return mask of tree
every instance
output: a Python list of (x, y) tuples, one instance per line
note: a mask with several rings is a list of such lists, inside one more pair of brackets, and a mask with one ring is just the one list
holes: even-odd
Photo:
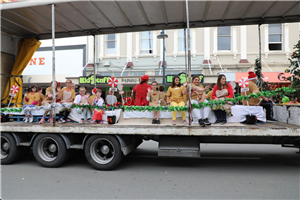
[(254, 71), (257, 77), (256, 84), (259, 87), (260, 91), (267, 90), (269, 90), (270, 89), (267, 82), (263, 81), (262, 77), (263, 78), (264, 78), (262, 73), (261, 72), (261, 63), (259, 58), (255, 60), (255, 67)]
[(299, 64), (300, 58), (300, 39), (298, 42), (294, 47), (295, 50), (289, 59), (290, 63), (290, 67), (284, 71), (291, 74), (291, 77), (288, 77), (287, 80), (291, 81), (291, 87), (294, 89), (296, 89), (296, 91), (292, 93), (291, 97), (293, 98), (297, 97), (299, 101), (300, 97), (300, 68)]

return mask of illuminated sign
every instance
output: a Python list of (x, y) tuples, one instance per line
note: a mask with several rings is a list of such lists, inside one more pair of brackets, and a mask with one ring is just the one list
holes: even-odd
[[(91, 76), (83, 76), (79, 77), (79, 84), (87, 84), (94, 85), (94, 75), (89, 75)], [(96, 83), (99, 84), (108, 84), (108, 80), (112, 77), (108, 76), (97, 76), (96, 79)]]
[[(180, 79), (180, 83), (182, 84), (187, 81), (186, 79), (186, 75), (183, 71), (183, 73), (178, 74), (178, 76)], [(199, 76), (200, 82), (201, 83), (205, 82), (204, 81), (204, 75), (200, 74), (192, 74), (191, 77), (195, 76)], [(167, 75), (166, 78), (166, 83), (172, 83), (173, 77), (176, 75)]]

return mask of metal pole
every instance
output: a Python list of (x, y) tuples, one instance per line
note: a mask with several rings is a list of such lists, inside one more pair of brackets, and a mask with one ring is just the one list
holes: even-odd
[[(165, 82), (165, 37), (163, 37), (163, 85), (165, 86), (166, 85)], [(162, 30), (162, 34), (164, 35), (164, 30)]]
[(191, 100), (190, 96), (191, 92), (191, 60), (190, 56), (191, 58), (190, 41), (190, 35), (189, 18), (188, 1), (189, 0), (186, 0), (186, 6), (187, 22), (187, 33), (188, 43), (187, 41), (188, 45), (188, 86), (189, 90), (188, 91), (189, 107), (189, 127), (191, 127), (192, 122), (192, 118), (191, 111), (192, 113), (191, 106)]
[[(261, 65), (261, 35), (260, 26), (261, 26), (259, 23), (258, 27), (259, 35), (259, 57), (260, 67)], [(261, 68), (260, 71), (261, 73)]]
[(93, 56), (94, 60), (93, 58), (94, 72), (94, 88), (96, 88), (96, 78), (97, 74), (96, 61), (95, 63), (96, 57), (96, 46), (95, 48), (96, 44), (95, 46), (96, 42), (96, 38), (94, 34), (93, 36), (94, 40), (93, 47)]
[(53, 98), (52, 109), (51, 107), (52, 112), (53, 126), (55, 126), (56, 119), (56, 115), (54, 106), (56, 102), (56, 96), (55, 89), (56, 84), (55, 69), (55, 6), (56, 5), (52, 4), (52, 56), (53, 54), (52, 63), (52, 84)]
[(184, 42), (185, 56), (185, 71), (186, 81), (187, 79), (188, 74), (187, 71), (187, 56), (186, 52), (187, 54), (186, 49), (186, 29), (184, 29)]

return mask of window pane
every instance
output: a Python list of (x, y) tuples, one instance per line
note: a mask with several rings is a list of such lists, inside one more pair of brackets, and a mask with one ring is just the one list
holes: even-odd
[(110, 48), (112, 49), (108, 48), (106, 50), (106, 54), (116, 54), (117, 53), (116, 48)]
[(100, 75), (105, 76), (112, 76), (112, 73), (110, 72), (100, 72)]
[(218, 37), (218, 50), (231, 50), (231, 42), (230, 37)]
[(269, 44), (269, 50), (282, 50), (282, 44), (280, 43), (278, 44)]
[(269, 42), (281, 42), (281, 35), (269, 35)]
[(115, 46), (115, 41), (110, 41), (108, 42), (107, 43), (107, 48), (115, 48), (116, 44)]
[(184, 37), (184, 29), (178, 29), (178, 37)]
[(177, 75), (182, 71), (172, 71), (172, 75)]
[(269, 34), (281, 34), (282, 32), (281, 28), (281, 24), (269, 24)]
[[(114, 76), (121, 76), (121, 72), (114, 72)], [(128, 76), (128, 72), (124, 72), (122, 76)]]
[(148, 40), (141, 40), (141, 47), (142, 51), (144, 49), (152, 49), (152, 39)]
[(227, 27), (218, 27), (218, 35), (223, 35), (230, 36), (230, 26), (225, 26)]
[(108, 34), (107, 36), (107, 40), (115, 40), (116, 36), (116, 34)]
[(178, 51), (184, 51), (185, 50), (184, 43), (184, 38), (178, 38)]
[(137, 75), (145, 75), (145, 72), (139, 71), (135, 72), (130, 72), (130, 75), (134, 76)]
[(141, 32), (141, 39), (150, 39), (151, 38), (152, 39), (153, 38), (152, 33), (152, 31), (144, 31), (146, 32)]
[(143, 54), (152, 54), (152, 50), (141, 50), (140, 53)]

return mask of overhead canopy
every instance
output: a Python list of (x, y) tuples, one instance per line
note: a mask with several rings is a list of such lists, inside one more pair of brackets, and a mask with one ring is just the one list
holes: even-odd
[[(26, 0), (19, 2), (1, 4), (1, 30), (9, 34), (28, 37), (36, 36), (40, 39), (50, 39), (52, 26), (51, 21), (51, 4), (55, 3), (56, 7), (55, 14), (56, 31), (55, 38), (79, 36), (139, 31), (171, 29), (178, 29), (186, 27), (186, 14), (185, 1), (159, 1), (155, 0), (147, 1), (87, 1), (65, 0), (45, 0), (41, 1), (33, 0)], [(202, 27), (243, 25), (281, 23), (300, 22), (300, 4), (298, 0), (292, 1), (189, 1), (189, 16), (191, 28)]]

